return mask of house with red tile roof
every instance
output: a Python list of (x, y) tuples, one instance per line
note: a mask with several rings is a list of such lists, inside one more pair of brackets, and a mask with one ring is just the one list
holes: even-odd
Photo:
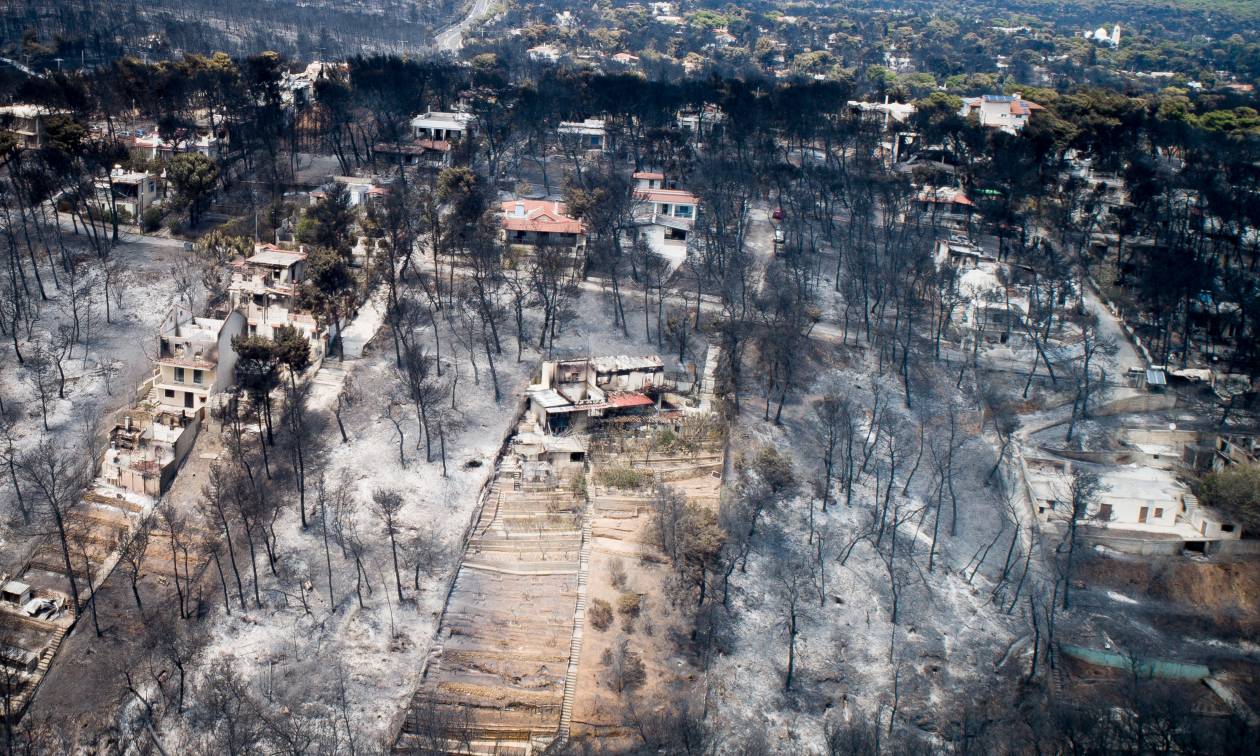
[(575, 269), (583, 268), (586, 237), (586, 230), (583, 223), (569, 215), (566, 206), (563, 202), (548, 200), (515, 199), (501, 203), (500, 222), (504, 241), (518, 254), (529, 252), (525, 248), (543, 245), (556, 246), (571, 249), (575, 259)]
[(1022, 98), (1021, 94), (1017, 93), (1013, 95), (986, 95), (965, 99), (959, 115), (966, 117), (975, 115), (981, 125), (1001, 129), (1010, 133), (1016, 133), (1024, 127), (1033, 113), (1045, 109), (1040, 104)]

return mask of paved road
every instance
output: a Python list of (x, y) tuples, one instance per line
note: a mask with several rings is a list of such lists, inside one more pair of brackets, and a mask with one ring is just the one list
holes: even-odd
[(440, 51), (447, 52), (456, 52), (462, 48), (462, 42), (463, 32), (479, 21), (488, 13), (490, 6), (490, 0), (475, 0), (468, 14), (460, 21), (441, 32), (435, 38), (434, 46)]
[[(167, 237), (147, 235), (129, 231), (119, 228), (119, 243), (126, 244), (136, 244), (170, 248), (171, 249), (183, 249), (186, 243), (182, 240)], [(87, 236), (87, 230), (82, 224), (77, 222), (71, 215), (64, 213), (58, 213), (59, 222), (63, 230), (68, 233)], [(107, 228), (106, 232), (107, 236), (111, 233), (112, 229)]]
[(1121, 375), (1130, 367), (1145, 367), (1149, 362), (1140, 354), (1138, 348), (1125, 332), (1120, 323), (1119, 319), (1103, 301), (1092, 285), (1086, 284), (1085, 289), (1085, 304), (1098, 318), (1098, 333), (1115, 343), (1117, 347), (1116, 362), (1117, 373)]
[(15, 60), (5, 57), (0, 57), (0, 63), (8, 64), (19, 71), (33, 77), (43, 78), (43, 74), (37, 72), (25, 65)]

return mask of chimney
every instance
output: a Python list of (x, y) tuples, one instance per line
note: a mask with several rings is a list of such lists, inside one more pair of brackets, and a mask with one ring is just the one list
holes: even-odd
[(525, 207), (523, 201), (517, 201), (515, 205), (514, 212), (515, 217), (525, 217)]
[(130, 431), (132, 430), (132, 418), (129, 414), (125, 414), (125, 430)]

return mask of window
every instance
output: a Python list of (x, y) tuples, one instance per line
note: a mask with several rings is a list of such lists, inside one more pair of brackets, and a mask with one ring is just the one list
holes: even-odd
[(1155, 519), (1162, 519), (1164, 512), (1164, 508), (1155, 508), (1154, 511), (1154, 515), (1153, 515)]
[(1111, 504), (1104, 503), (1099, 506), (1098, 519), (1102, 521), (1111, 521), (1113, 518), (1113, 513)]
[(1221, 531), (1225, 533), (1230, 533), (1234, 532), (1235, 528), (1234, 524), (1221, 524)]
[(193, 372), (193, 384), (203, 384), (203, 371), (196, 368)]
[(577, 462), (584, 461), (584, 452), (570, 452), (570, 461)]
[(681, 218), (691, 218), (693, 214), (693, 207), (690, 205), (675, 205), (675, 216)]
[(174, 378), (175, 382), (180, 383), (185, 383), (185, 369), (181, 367), (174, 367)]
[(664, 238), (668, 241), (686, 241), (686, 231), (680, 229), (670, 228), (666, 228), (664, 232)]
[(164, 394), (165, 398), (174, 398), (174, 394), (175, 392), (171, 389), (165, 389)]

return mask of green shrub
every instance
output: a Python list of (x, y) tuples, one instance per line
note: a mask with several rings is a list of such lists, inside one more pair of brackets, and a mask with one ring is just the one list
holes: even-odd
[(151, 206), (145, 209), (141, 217), (141, 222), (142, 230), (150, 233), (157, 230), (160, 226), (162, 218), (162, 212), (156, 207)]
[(602, 468), (597, 474), (597, 482), (608, 487), (620, 489), (636, 489), (645, 486), (650, 480), (650, 474), (630, 467)]

